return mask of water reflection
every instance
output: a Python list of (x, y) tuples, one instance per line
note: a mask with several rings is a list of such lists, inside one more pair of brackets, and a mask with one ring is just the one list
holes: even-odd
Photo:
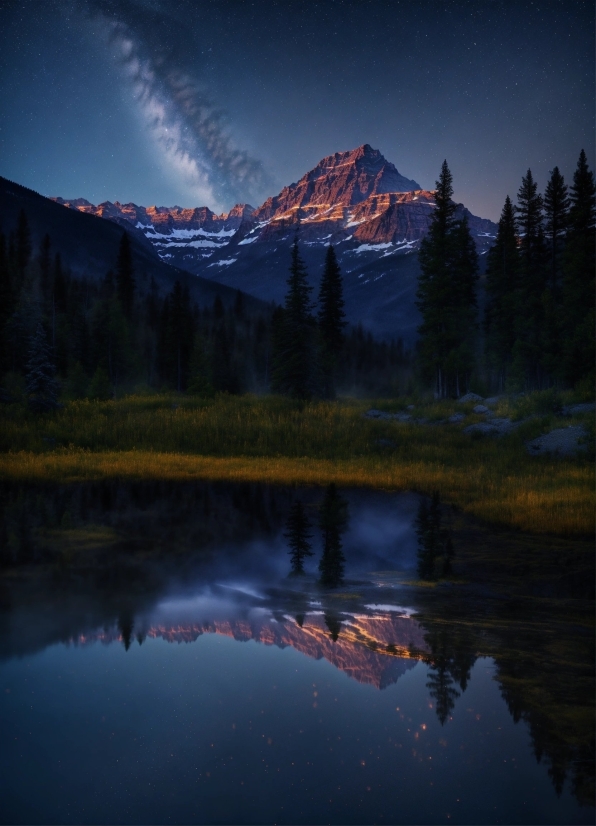
[[(365, 762), (381, 751), (380, 730), (386, 740), (382, 759), (389, 766), (400, 748), (392, 720), (406, 701), (419, 704), (407, 731), (415, 738), (407, 760), (418, 766), (419, 739), (430, 724), (430, 710), (440, 731), (437, 742), (449, 742), (475, 703), (473, 685), (481, 657), (490, 657), (491, 676), (505, 702), (499, 701), (512, 721), (526, 726), (535, 756), (562, 802), (573, 797), (586, 807), (593, 802), (594, 739), (590, 721), (593, 708), (592, 643), (574, 624), (542, 622), (534, 602), (528, 604), (486, 599), (467, 587), (414, 590), (403, 583), (411, 579), (417, 564), (415, 525), (418, 497), (349, 491), (204, 484), (172, 486), (99, 484), (58, 489), (3, 489), (3, 560), (7, 572), (0, 587), (0, 658), (8, 675), (19, 657), (36, 667), (58, 642), (70, 653), (120, 651), (135, 668), (156, 658), (171, 662), (156, 645), (186, 643), (210, 680), (218, 680), (207, 639), (258, 643), (260, 649), (279, 653), (276, 661), (268, 661), (272, 682), (285, 684), (288, 708), (298, 701), (289, 682), (288, 661), (297, 672), (312, 673), (285, 656), (292, 651), (313, 665), (325, 663), (357, 689), (372, 691), (341, 702), (341, 685), (328, 676), (343, 711), (336, 738), (347, 737), (350, 721), (382, 702), (383, 716), (359, 735)], [(359, 807), (357, 821), (398, 822), (394, 808), (384, 809)], [(242, 717), (243, 685), (219, 688)], [(227, 655), (242, 660), (249, 675), (255, 649), (238, 646)], [(346, 784), (357, 783), (355, 771), (338, 741), (333, 747), (342, 757)], [(529, 772), (528, 755), (516, 745), (513, 758)], [(450, 752), (452, 761), (463, 769), (467, 753)], [(83, 698), (74, 691), (70, 698), (75, 718)], [(328, 812), (324, 819), (347, 823), (345, 806), (335, 818)], [(500, 707), (492, 694), (490, 713), (497, 719)], [(473, 822), (482, 810), (482, 801), (467, 816)], [(198, 712), (192, 703), (187, 710), (189, 726)], [(433, 823), (446, 819), (446, 813), (436, 809)], [(313, 732), (317, 750), (329, 748)], [(569, 809), (580, 823), (585, 809)], [(384, 779), (379, 794), (392, 795)], [(227, 759), (245, 759), (232, 748)], [(423, 760), (438, 760), (437, 752), (429, 752)], [(480, 774), (469, 777), (469, 792)], [(531, 822), (535, 811), (519, 821)], [(311, 702), (321, 709), (318, 695)]]

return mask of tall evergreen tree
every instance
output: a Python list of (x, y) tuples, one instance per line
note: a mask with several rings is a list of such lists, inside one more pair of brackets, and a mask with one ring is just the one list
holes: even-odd
[(520, 305), (523, 309), (518, 318), (512, 370), (513, 378), (517, 385), (537, 389), (543, 385), (545, 378), (542, 367), (544, 318), (544, 291), (547, 285), (548, 274), (547, 255), (543, 224), (543, 200), (537, 189), (531, 170), (529, 169), (518, 192), (518, 204), (516, 208), (516, 225), (519, 238), (521, 280)]
[(30, 404), (35, 410), (47, 410), (56, 406), (58, 395), (58, 384), (55, 378), (55, 368), (52, 361), (45, 331), (41, 322), (39, 320), (31, 341), (26, 374), (26, 392), (29, 398)]
[(452, 175), (445, 160), (436, 186), (435, 199), (436, 205), (428, 232), (421, 242), (419, 256), (421, 272), (418, 280), (417, 304), (422, 316), (422, 323), (418, 330), (420, 337), (419, 352), (423, 373), (429, 378), (434, 377), (436, 396), (443, 397), (462, 392), (467, 386), (473, 368), (476, 304), (475, 288), (478, 275), (478, 262), (476, 250), (466, 220), (459, 221), (455, 219), (456, 206), (452, 199), (453, 192)]
[(343, 329), (345, 325), (345, 320), (342, 277), (333, 245), (328, 245), (323, 274), (320, 285), (318, 319), (322, 350), (321, 357), (324, 386), (324, 395), (328, 398), (333, 398), (335, 394), (334, 380), (337, 366), (344, 342)]
[(128, 233), (124, 231), (120, 242), (116, 268), (116, 281), (118, 296), (120, 301), (125, 315), (129, 321), (132, 317), (134, 303), (135, 282), (130, 239)]
[(306, 268), (300, 255), (297, 235), (292, 246), (290, 273), (284, 307), (277, 326), (275, 337), (271, 344), (276, 348), (272, 354), (273, 367), (271, 384), (273, 390), (301, 399), (311, 398), (316, 388), (316, 371), (315, 330), (310, 295), (312, 289), (308, 283)]
[(555, 296), (560, 285), (561, 257), (564, 238), (567, 227), (568, 210), (570, 203), (568, 196), (568, 189), (557, 166), (555, 166), (551, 173), (544, 196), (545, 234), (549, 246), (550, 268), (550, 288)]
[(596, 190), (593, 172), (589, 169), (585, 152), (581, 150), (570, 193), (571, 203), (563, 266), (564, 362), (564, 373), (567, 383), (573, 385), (582, 380), (590, 381), (593, 389), (595, 356), (594, 348), (595, 304), (595, 254), (594, 231), (596, 223)]
[(310, 530), (310, 526), (303, 503), (298, 501), (293, 504), (287, 521), (285, 537), (288, 541), (293, 575), (300, 575), (304, 573), (304, 562), (305, 558), (313, 555)]
[(487, 257), (486, 286), (487, 298), (484, 323), (486, 360), (490, 371), (496, 378), (497, 391), (503, 391), (506, 385), (518, 323), (518, 314), (520, 310), (520, 266), (514, 208), (508, 195), (499, 222), (495, 244), (489, 251)]

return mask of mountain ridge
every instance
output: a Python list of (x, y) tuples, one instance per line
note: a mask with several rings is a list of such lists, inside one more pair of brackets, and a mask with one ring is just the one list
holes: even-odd
[[(95, 207), (84, 199), (53, 199), (64, 206), (104, 217), (143, 235), (163, 261), (199, 276), (247, 292), (262, 300), (281, 303), (285, 295), (289, 247), (297, 230), (313, 287), (318, 285), (326, 245), (334, 244), (344, 277), (347, 319), (352, 323), (361, 323), (378, 336), (414, 342), (419, 319), (415, 299), (418, 270), (414, 255), (429, 226), (435, 206), (434, 190), (423, 190), (416, 181), (406, 178), (377, 150), (365, 143), (355, 149), (326, 156), (307, 173), (256, 208), (248, 204), (237, 204), (227, 213), (216, 215), (207, 207), (163, 207), (105, 202)], [(480, 256), (484, 255), (495, 240), (497, 224), (474, 215), (462, 204), (457, 204), (457, 217), (466, 217)]]

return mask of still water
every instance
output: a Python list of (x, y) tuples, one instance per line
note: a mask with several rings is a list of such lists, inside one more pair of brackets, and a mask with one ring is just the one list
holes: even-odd
[[(415, 496), (346, 492), (350, 520), (343, 538), (345, 580), (332, 590), (319, 587), (317, 569), (322, 543), (312, 517), (313, 552), (303, 577), (290, 577), (284, 525), (290, 503), (301, 492), (287, 491), (261, 507), (270, 517), (247, 530), (229, 530), (230, 521), (240, 525), (237, 510), (254, 517), (255, 501), (212, 489), (208, 518), (221, 525), (222, 540), (210, 536), (208, 552), (194, 557), (191, 565), (181, 551), (176, 566), (148, 556), (141, 563), (152, 575), (104, 575), (92, 581), (80, 570), (34, 582), (28, 578), (4, 586), (0, 650), (0, 813), (4, 823), (285, 823), (289, 824), (448, 823), (592, 823), (595, 811), (573, 785), (573, 765), (556, 775), (557, 755), (543, 745), (550, 742), (514, 704), (495, 658), (479, 655), (477, 639), (419, 611), (414, 589), (403, 584), (414, 576), (416, 545), (413, 523), (417, 505)], [(320, 492), (304, 492), (307, 512), (314, 516)], [(54, 535), (73, 539), (81, 529), (76, 524)]]

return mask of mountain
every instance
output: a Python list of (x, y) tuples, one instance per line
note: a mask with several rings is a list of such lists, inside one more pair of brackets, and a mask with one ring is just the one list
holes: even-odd
[[(313, 169), (256, 208), (242, 203), (227, 213), (216, 215), (207, 208), (185, 209), (104, 202), (96, 207), (83, 199), (55, 199), (57, 203), (78, 211), (104, 217), (123, 226), (130, 226), (155, 248), (161, 260), (214, 281), (243, 290), (263, 300), (281, 303), (285, 295), (290, 246), (297, 230), (312, 284), (318, 286), (327, 244), (334, 243), (343, 275), (348, 321), (362, 324), (380, 337), (400, 337), (410, 343), (414, 340), (419, 319), (415, 305), (418, 264), (415, 252), (428, 227), (434, 207), (434, 191), (422, 190), (418, 183), (405, 177), (377, 150), (366, 144), (351, 151), (339, 152), (322, 159)], [(496, 223), (474, 216), (460, 203), (456, 214), (467, 217), (480, 254), (486, 253), (496, 234)]]
[[(104, 221), (97, 209), (83, 199), (77, 199), (72, 210), (65, 210), (61, 205), (27, 188), (0, 177), (0, 229), (6, 233), (16, 228), (19, 212), (24, 209), (29, 224), (33, 253), (37, 253), (44, 235), (49, 234), (52, 246), (52, 254), (59, 252), (63, 262), (74, 276), (95, 279), (104, 278), (107, 272), (115, 267), (123, 226), (129, 231), (136, 278), (141, 291), (145, 290), (153, 277), (161, 293), (169, 292), (177, 279), (189, 286), (193, 299), (201, 305), (212, 304), (218, 294), (227, 306), (235, 300), (236, 290), (201, 277), (194, 276), (163, 261), (155, 248), (142, 232), (132, 227), (127, 220), (116, 220), (116, 215)], [(248, 302), (262, 307), (262, 303), (247, 295)]]

